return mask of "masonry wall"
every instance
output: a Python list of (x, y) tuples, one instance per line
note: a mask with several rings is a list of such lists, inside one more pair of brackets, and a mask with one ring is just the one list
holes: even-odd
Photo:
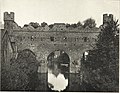
[[(37, 56), (38, 61), (41, 62), (41, 61), (46, 63), (43, 63), (41, 68), (39, 68), (41, 73), (46, 73), (47, 71), (47, 58), (50, 53), (56, 50), (62, 50), (66, 52), (70, 58), (70, 72), (73, 73), (77, 73), (80, 67), (80, 61), (83, 54), (86, 50), (88, 50), (92, 49), (96, 41), (97, 37), (97, 36), (99, 33), (99, 29), (93, 29), (95, 30), (83, 31), (84, 30), (80, 31), (47, 31), (30, 31), (14, 30), (10, 37), (12, 42), (15, 42), (15, 46), (17, 50), (18, 51), (26, 49), (29, 49), (33, 51)], [(76, 62), (79, 64), (77, 66), (73, 65), (75, 61)]]
[[(80, 63), (80, 61), (85, 51), (90, 50), (94, 47), (95, 47), (95, 43), (98, 35), (100, 31), (99, 32), (99, 28), (91, 28), (93, 29), (87, 28), (80, 28), (82, 29), (75, 28), (71, 30), (67, 29), (65, 25), (66, 24), (62, 24), (58, 23), (54, 25), (55, 30), (49, 29), (44, 31), (44, 30), (35, 29), (31, 26), (26, 27), (26, 29), (20, 28), (14, 20), (14, 14), (12, 11), (10, 14), (7, 12), (5, 12), (4, 15), (4, 22), (5, 27), (4, 31), (8, 33), (9, 41), (14, 53), (13, 54), (16, 59), (17, 55), (17, 54), (20, 50), (29, 49), (35, 53), (38, 61), (39, 61), (41, 66), (38, 71), (38, 72), (42, 73), (46, 73), (47, 71), (47, 58), (50, 53), (56, 50), (61, 50), (65, 51), (68, 55), (70, 59), (70, 73), (77, 73), (80, 68), (81, 61)], [(73, 64), (78, 63), (75, 65)], [(10, 53), (6, 54), (9, 55), (9, 54)], [(62, 31), (61, 29), (62, 27)]]
[[(4, 32), (8, 32), (8, 34), (4, 35), (4, 40), (2, 40), (2, 47), (3, 53), (5, 58), (8, 59), (11, 54), (15, 54), (15, 57), (17, 57), (17, 54), (20, 50), (29, 49), (35, 53), (38, 61), (40, 62), (40, 65), (38, 69), (40, 81), (40, 85), (37, 90), (39, 90), (41, 86), (44, 92), (47, 88), (47, 63), (48, 65), (47, 59), (48, 55), (52, 52), (56, 50), (61, 50), (65, 51), (68, 55), (70, 59), (70, 66), (69, 85), (69, 90), (72, 91), (76, 91), (76, 90), (73, 85), (78, 85), (78, 82), (81, 83), (81, 80), (77, 73), (80, 69), (81, 63), (81, 59), (85, 51), (93, 49), (94, 46), (95, 48), (95, 42), (96, 44), (98, 33), (99, 35), (100, 29), (98, 28), (89, 29), (87, 28), (83, 29), (79, 28), (66, 29), (64, 24), (60, 24), (63, 26), (59, 26), (57, 23), (51, 30), (48, 26), (44, 28), (40, 27), (36, 29), (30, 26), (22, 28), (17, 25), (14, 20), (14, 14), (12, 11), (9, 15), (9, 13), (4, 13), (4, 28), (5, 26)], [(105, 26), (106, 22), (113, 20), (113, 15), (109, 14), (111, 15), (104, 14), (103, 17), (103, 23)], [(10, 43), (11, 47), (13, 53), (11, 53), (11, 51), (9, 49), (8, 43)], [(10, 63), (5, 63), (8, 64)], [(76, 63), (78, 64), (73, 64)], [(9, 41), (8, 39), (9, 37)]]

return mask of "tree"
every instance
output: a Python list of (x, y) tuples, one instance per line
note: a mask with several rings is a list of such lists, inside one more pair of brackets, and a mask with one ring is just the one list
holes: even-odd
[(52, 29), (54, 25), (52, 24), (49, 25), (50, 29)]
[(77, 24), (75, 23), (70, 25), (71, 27), (76, 28), (77, 26)]
[(28, 76), (28, 83), (27, 87), (28, 85), (27, 89), (31, 90), (35, 90), (36, 86), (37, 88), (38, 83), (38, 79), (37, 75), (38, 65), (39, 64), (36, 58), (36, 56), (31, 50), (27, 49), (24, 50), (19, 52), (17, 59), (17, 63), (19, 64), (19, 67), (21, 70), (22, 71)]
[(30, 25), (26, 24), (22, 27), (28, 27)]
[(70, 24), (67, 23), (66, 26), (66, 28), (70, 27)]
[(2, 82), (1, 86), (2, 88), (0, 89), (5, 90), (23, 90), (21, 91), (30, 90), (28, 91), (33, 90), (35, 90), (36, 86), (37, 88), (38, 82), (37, 72), (38, 64), (38, 60), (37, 62), (35, 54), (31, 51), (27, 49), (23, 50), (18, 53), (18, 55), (17, 59), (12, 58), (10, 61), (11, 65), (10, 63), (10, 68), (8, 71), (6, 68), (2, 68)]
[(81, 22), (80, 21), (76, 24), (77, 26), (78, 27), (82, 27), (83, 26)]
[(48, 24), (45, 22), (44, 22), (40, 24), (42, 25), (40, 26), (44, 27)]
[(87, 60), (85, 60), (83, 64), (85, 73), (84, 74), (84, 81), (88, 82), (92, 86), (98, 91), (118, 91), (119, 87), (119, 55), (119, 37), (120, 36), (116, 35), (116, 32), (118, 32), (118, 26), (117, 22), (119, 21), (113, 21), (115, 20), (108, 22), (107, 22), (105, 26), (104, 23), (101, 27), (101, 31), (98, 37), (98, 42), (96, 44), (96, 49), (94, 50), (89, 51), (89, 56), (88, 54)]
[(40, 26), (39, 23), (35, 22), (37, 23), (31, 22), (28, 24), (30, 25), (36, 29), (37, 28)]
[(89, 18), (85, 20), (83, 26), (85, 29), (87, 27), (92, 28), (96, 27), (96, 24), (94, 19), (90, 18)]
[(7, 68), (2, 69), (2, 78), (1, 89), (4, 90), (27, 90), (28, 83), (29, 83), (27, 74), (23, 72), (24, 71), (19, 68), (19, 64), (17, 63), (15, 59), (11, 59), (10, 62), (11, 62), (9, 70), (5, 69)]

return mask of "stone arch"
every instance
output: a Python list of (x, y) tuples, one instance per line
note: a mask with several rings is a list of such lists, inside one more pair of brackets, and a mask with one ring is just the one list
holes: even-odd
[[(57, 47), (57, 46), (56, 47), (52, 47), (50, 46), (49, 48), (46, 48), (46, 47), (40, 47), (37, 49), (37, 52), (35, 52), (37, 56), (37, 57), (41, 56), (41, 59), (43, 59), (44, 60), (47, 61), (47, 58), (51, 52), (52, 53), (52, 52), (57, 50), (65, 51), (69, 55), (69, 58), (71, 59), (70, 55), (69, 55), (70, 53), (69, 53), (70, 51), (67, 48), (64, 48), (64, 47)], [(41, 55), (42, 55), (42, 56)], [(39, 60), (39, 59), (38, 59)]]
[[(68, 54), (67, 52), (66, 54), (66, 51), (60, 49), (56, 49), (58, 50), (55, 50), (49, 53), (49, 55), (47, 57), (48, 64), (47, 62), (48, 66), (49, 64), (50, 59), (49, 59), (51, 55), (52, 57), (53, 58), (55, 54), (54, 53), (58, 51), (60, 51), (60, 56), (58, 60), (61, 61), (61, 65), (66, 65), (67, 63), (69, 68), (67, 73), (70, 73), (70, 58)], [(54, 61), (54, 60), (53, 59), (53, 61)]]
[(58, 50), (63, 51), (69, 56), (69, 57), (71, 61), (71, 57), (68, 49), (64, 48), (58, 48), (56, 47), (52, 49), (47, 49), (45, 55), (46, 56), (45, 59), (46, 61), (47, 59), (50, 54), (51, 53)]
[[(48, 78), (47, 76), (48, 84), (48, 89), (51, 89), (51, 91), (62, 91), (66, 89), (67, 87), (68, 89), (69, 84), (68, 80), (69, 81), (70, 66), (70, 59), (68, 54), (63, 50), (56, 49), (58, 50), (55, 50), (49, 54), (47, 58), (48, 64)], [(54, 84), (58, 82), (56, 81), (58, 78), (58, 81), (61, 76), (62, 80), (61, 82), (60, 80), (60, 85), (63, 84), (62, 86), (64, 86), (64, 88), (60, 86), (59, 87), (59, 83), (58, 85)], [(57, 77), (56, 78), (51, 77), (53, 76)], [(51, 87), (54, 86), (54, 88)], [(55, 79), (55, 82), (54, 80)]]
[(25, 53), (25, 55), (23, 56), (28, 57), (30, 53), (34, 56), (36, 57), (36, 55), (32, 50), (28, 49), (24, 49), (19, 51), (18, 52), (18, 56), (23, 53)]
[[(62, 54), (61, 58), (62, 57), (63, 57), (62, 61), (63, 59), (65, 64), (66, 62), (67, 64), (66, 60), (69, 62), (68, 64), (70, 64), (70, 59), (68, 52), (67, 54), (66, 51), (60, 49), (56, 49), (58, 50), (55, 50), (49, 53), (48, 57), (47, 55), (47, 60), (48, 62), (51, 55), (53, 56), (56, 51), (60, 51), (60, 54)], [(65, 58), (66, 56), (66, 59)]]
[[(39, 84), (38, 81), (38, 71), (37, 73), (38, 67), (38, 61), (37, 61), (35, 53), (31, 50), (29, 49), (22, 49), (24, 50), (20, 50), (19, 49), (18, 54), (16, 61), (21, 72), (24, 73), (25, 76), (26, 74), (28, 82), (27, 85), (27, 89), (31, 90), (35, 90), (35, 89), (38, 85)], [(19, 74), (21, 74), (20, 72)]]
[[(38, 67), (38, 62), (36, 58), (36, 55), (32, 50), (28, 49), (25, 49), (18, 51), (17, 59), (16, 59), (18, 63), (22, 66), (23, 63), (23, 69), (24, 67), (28, 68), (31, 72), (32, 73), (33, 71), (33, 73), (37, 71)], [(27, 66), (28, 66), (29, 67), (27, 67)], [(33, 67), (33, 68), (32, 69), (32, 67)]]
[(55, 52), (56, 51), (60, 51), (66, 53), (69, 57), (69, 51), (65, 50), (67, 49), (63, 49), (55, 48), (57, 49), (50, 50), (48, 56), (47, 54), (47, 58), (50, 54), (51, 53)]

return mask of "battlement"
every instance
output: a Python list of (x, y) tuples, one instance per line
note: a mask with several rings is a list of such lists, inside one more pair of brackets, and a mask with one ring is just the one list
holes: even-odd
[(11, 13), (5, 12), (4, 13), (4, 21), (14, 21), (14, 12), (9, 12)]
[(113, 20), (113, 15), (111, 14), (107, 15), (109, 14), (103, 14), (103, 24), (104, 24)]

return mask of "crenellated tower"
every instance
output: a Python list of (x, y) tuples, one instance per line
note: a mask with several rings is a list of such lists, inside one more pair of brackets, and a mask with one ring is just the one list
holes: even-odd
[(13, 32), (13, 28), (14, 18), (14, 13), (13, 12), (7, 13), (9, 12), (5, 12), (4, 15), (4, 32), (3, 33), (1, 45), (2, 51), (1, 50), (2, 56), (2, 62), (6, 63), (5, 64), (6, 67), (7, 65), (8, 70), (10, 65), (10, 60), (13, 55), (13, 51), (12, 46), (14, 44), (11, 44), (15, 42), (11, 42), (11, 36)]
[(109, 22), (113, 21), (113, 14), (108, 14), (110, 15), (106, 14), (103, 14), (103, 24), (105, 24)]
[(14, 12), (9, 12), (11, 13), (5, 12), (4, 15), (4, 28), (6, 32), (7, 30), (8, 34), (11, 34), (13, 30), (14, 17)]

